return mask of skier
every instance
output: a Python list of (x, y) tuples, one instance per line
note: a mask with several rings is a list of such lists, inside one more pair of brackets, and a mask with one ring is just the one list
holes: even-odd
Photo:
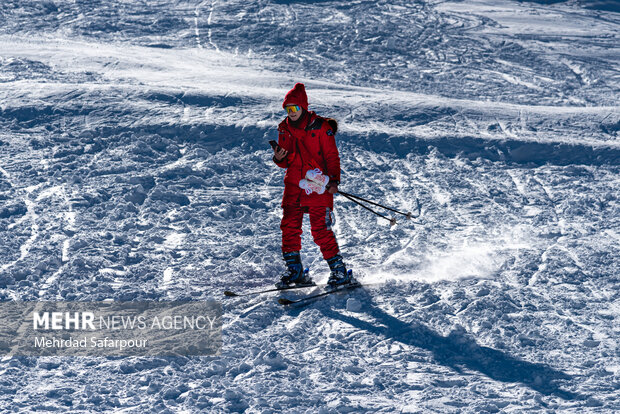
[[(334, 234), (331, 227), (334, 222), (333, 209), (333, 194), (337, 193), (340, 180), (340, 159), (335, 140), (337, 125), (336, 120), (323, 118), (312, 111), (308, 111), (308, 101), (304, 85), (298, 82), (286, 95), (282, 105), (288, 115), (279, 125), (279, 133), (278, 146), (274, 146), (273, 162), (280, 167), (287, 169), (284, 180), (285, 186), (282, 203), (283, 215), (280, 227), (282, 231), (282, 250), (287, 269), (276, 286), (281, 288), (293, 285), (313, 285), (312, 279), (304, 272), (300, 254), (303, 216), (305, 212), (309, 214), (312, 235), (331, 271), (327, 286), (333, 287), (349, 283), (352, 279), (345, 266)], [(306, 180), (313, 172), (325, 180), (322, 185)]]

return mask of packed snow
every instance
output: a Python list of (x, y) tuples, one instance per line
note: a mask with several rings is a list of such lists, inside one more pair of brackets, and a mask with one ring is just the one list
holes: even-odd
[[(200, 357), (3, 357), (0, 361), (0, 412), (116, 412), (503, 413), (533, 412), (608, 413), (620, 411), (620, 139), (620, 11), (614, 1), (298, 1), (294, 0), (204, 1), (3, 0), (0, 9), (0, 299), (6, 301), (63, 301), (218, 300), (223, 306), (223, 347), (219, 355)], [(420, 213), (413, 221), (398, 215), (396, 227), (337, 195), (335, 231), (346, 263), (365, 287), (296, 307), (278, 305), (278, 297), (299, 298), (320, 288), (227, 299), (222, 291), (244, 292), (273, 286), (284, 267), (279, 246), (283, 170), (273, 164), (268, 140), (276, 138), (283, 96), (297, 81), (306, 84), (311, 109), (340, 121), (337, 137), (343, 171), (341, 189), (407, 212)], [(317, 282), (325, 282), (329, 270), (311, 236), (305, 219), (302, 259)]]

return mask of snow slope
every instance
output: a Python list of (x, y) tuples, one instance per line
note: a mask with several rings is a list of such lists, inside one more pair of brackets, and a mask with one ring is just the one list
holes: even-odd
[[(3, 358), (0, 362), (0, 411), (235, 412), (615, 412), (620, 410), (620, 324), (620, 177), (619, 39), (620, 15), (610, 2), (450, 1), (148, 1), (6, 1), (0, 5), (0, 294), (1, 300), (129, 300), (218, 299), (224, 307), (224, 346), (220, 356), (196, 358)], [(343, 169), (342, 189), (409, 211), (420, 201), (422, 214), (415, 224), (401, 219), (393, 229), (352, 203), (337, 197), (335, 230), (347, 263), (368, 287), (298, 308), (282, 308), (274, 296), (223, 298), (223, 289), (254, 289), (272, 284), (281, 270), (279, 221), (283, 171), (273, 165), (267, 141), (275, 136), (283, 95), (297, 80), (306, 83), (311, 108), (340, 122), (338, 137)], [(302, 259), (319, 283), (327, 278), (328, 269), (307, 231)]]

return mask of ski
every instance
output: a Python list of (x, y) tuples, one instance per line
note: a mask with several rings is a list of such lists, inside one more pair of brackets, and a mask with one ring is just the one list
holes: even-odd
[(277, 302), (283, 305), (290, 305), (301, 304), (306, 303), (318, 298), (326, 296), (331, 294), (340, 292), (354, 289), (363, 286), (357, 280), (355, 282), (341, 286), (335, 288), (318, 294), (308, 296), (298, 299), (294, 300), (290, 300), (285, 298), (280, 298)]
[(236, 293), (228, 290), (224, 291), (224, 295), (230, 297), (237, 297), (255, 295), (272, 292), (281, 291), (291, 290), (305, 288), (323, 286), (312, 283), (314, 284), (303, 285), (299, 285), (289, 286), (281, 288), (273, 288), (255, 291), (242, 293)]

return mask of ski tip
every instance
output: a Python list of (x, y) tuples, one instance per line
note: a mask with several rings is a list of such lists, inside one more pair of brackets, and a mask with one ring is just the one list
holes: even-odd
[(231, 291), (227, 291), (229, 290), (225, 291), (224, 290), (224, 295), (229, 297), (233, 297), (238, 296), (237, 294)]
[(282, 305), (289, 305), (295, 303), (295, 302), (285, 298), (281, 298), (277, 301)]

